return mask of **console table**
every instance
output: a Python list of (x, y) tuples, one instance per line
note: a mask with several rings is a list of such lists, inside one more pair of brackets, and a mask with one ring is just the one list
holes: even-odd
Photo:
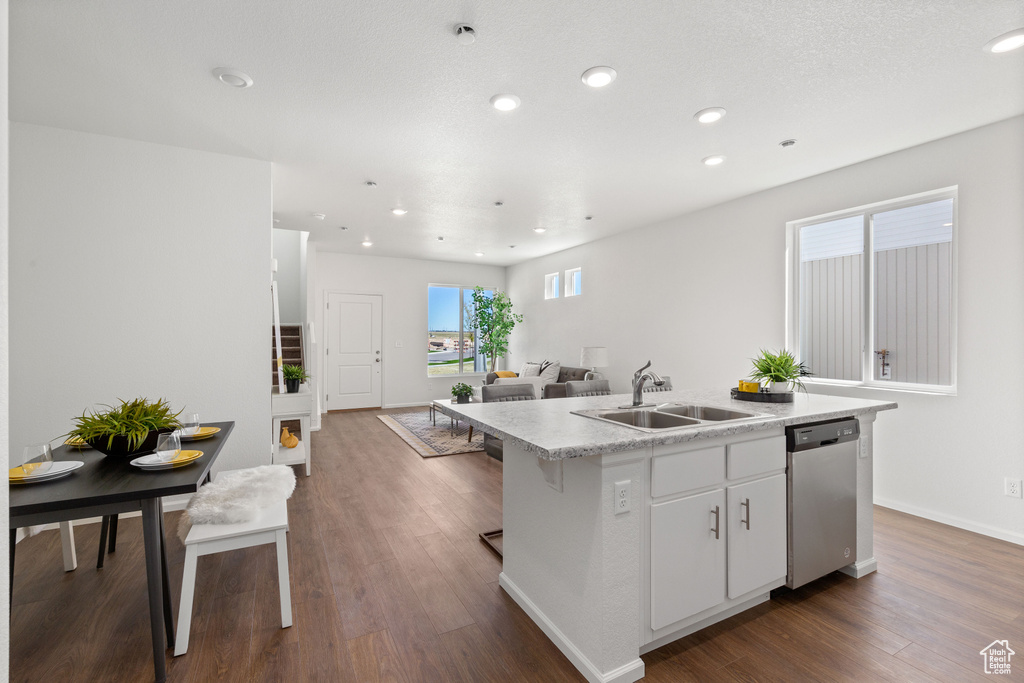
[[(295, 465), (304, 463), (306, 476), (311, 475), (311, 445), (310, 426), (313, 409), (313, 396), (309, 384), (301, 384), (297, 393), (280, 393), (277, 387), (272, 388), (272, 441), (273, 447), (272, 458), (273, 464)], [(282, 420), (300, 420), (302, 438), (294, 449), (285, 448), (280, 443)]]

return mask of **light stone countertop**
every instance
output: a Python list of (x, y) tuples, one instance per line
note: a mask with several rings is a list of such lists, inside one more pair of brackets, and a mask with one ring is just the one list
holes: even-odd
[(689, 403), (741, 410), (765, 416), (735, 422), (709, 423), (651, 433), (574, 414), (570, 411), (613, 408), (631, 403), (631, 394), (604, 396), (490, 403), (452, 404), (444, 400), (439, 409), (445, 414), (463, 421), (486, 433), (516, 445), (544, 459), (555, 460), (638, 449), (653, 445), (675, 443), (777, 428), (798, 424), (862, 415), (897, 408), (896, 402), (868, 400), (798, 392), (793, 403), (763, 403), (733, 400), (728, 390), (652, 392), (644, 395), (645, 401), (652, 403)]

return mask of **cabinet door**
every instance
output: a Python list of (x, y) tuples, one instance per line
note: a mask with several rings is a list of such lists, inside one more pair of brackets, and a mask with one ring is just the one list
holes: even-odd
[(731, 600), (773, 581), (785, 577), (787, 570), (786, 480), (783, 474), (727, 488), (728, 510), (727, 516), (729, 561), (728, 572), (728, 596)]
[(725, 490), (717, 489), (706, 493), (651, 506), (651, 627), (656, 630), (721, 603), (725, 597), (726, 526)]

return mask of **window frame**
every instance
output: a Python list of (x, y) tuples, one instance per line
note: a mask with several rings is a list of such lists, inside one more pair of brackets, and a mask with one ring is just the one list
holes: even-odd
[(544, 295), (544, 299), (547, 300), (556, 299), (560, 298), (560, 275), (559, 271), (554, 273), (545, 274)]
[[(566, 298), (571, 297), (582, 296), (582, 266), (571, 268), (564, 271), (565, 279), (565, 285), (564, 283), (565, 293), (564, 295)], [(579, 286), (580, 290), (578, 294), (573, 291), (574, 285), (578, 279), (574, 276), (578, 276)]]
[(478, 286), (495, 294), (500, 291), (497, 287), (485, 285), (471, 285), (473, 286), (439, 283), (427, 283), (428, 299), (427, 316), (428, 320), (427, 331), (430, 332), (429, 316), (430, 312), (430, 304), (429, 293), (431, 288), (459, 289), (459, 339), (457, 344), (459, 351), (459, 360), (458, 364), (459, 372), (443, 374), (430, 374), (430, 368), (429, 361), (426, 369), (428, 379), (439, 378), (449, 378), (485, 376), (489, 371), (483, 371), (463, 372), (463, 366), (466, 361), (464, 356), (466, 331), (464, 318), (465, 292), (471, 292)]
[[(861, 353), (861, 380), (848, 380), (813, 377), (804, 378), (804, 383), (813, 385), (853, 387), (938, 395), (956, 395), (958, 379), (957, 369), (958, 327), (958, 185), (947, 187), (787, 222), (786, 227), (786, 346), (796, 354), (797, 358), (802, 358), (800, 326), (800, 228), (859, 215), (863, 217), (864, 247), (862, 282), (867, 283), (862, 292), (861, 317), (864, 343)], [(873, 215), (946, 199), (952, 199), (952, 221), (950, 289), (950, 385), (940, 385), (875, 379), (875, 315), (876, 303)]]

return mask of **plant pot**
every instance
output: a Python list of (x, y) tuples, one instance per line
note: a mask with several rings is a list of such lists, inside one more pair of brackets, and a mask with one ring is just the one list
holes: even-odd
[(466, 404), (470, 402), (471, 395), (461, 395), (456, 397), (456, 404)]
[(108, 448), (108, 437), (104, 436), (88, 442), (90, 446), (107, 456), (120, 457), (134, 457), (155, 452), (158, 435), (174, 431), (171, 427), (158, 430), (151, 430), (139, 447), (133, 450), (129, 448), (127, 437), (116, 435)]
[(285, 378), (286, 389), (286, 393), (296, 393), (299, 391), (300, 381), (299, 379), (289, 379)]
[(769, 382), (766, 387), (769, 393), (790, 393), (789, 382)]

